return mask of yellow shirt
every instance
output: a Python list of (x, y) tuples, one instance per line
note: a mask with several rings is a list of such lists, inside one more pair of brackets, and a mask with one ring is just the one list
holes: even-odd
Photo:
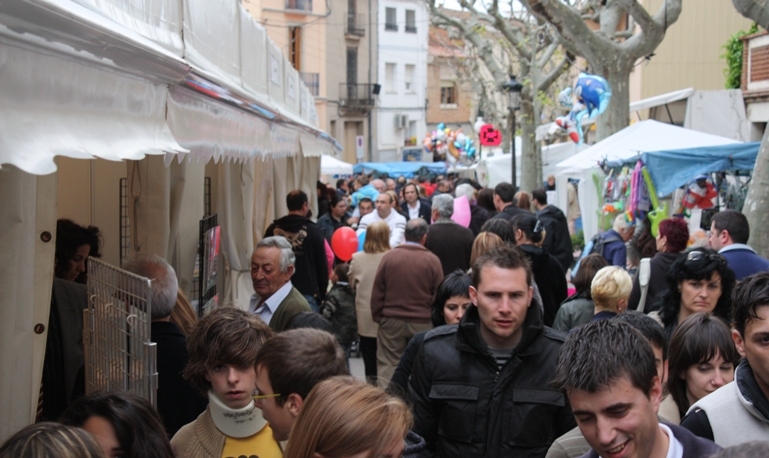
[(260, 431), (250, 437), (238, 438), (226, 437), (224, 447), (222, 453), (222, 458), (282, 458), (282, 451), (279, 445), (273, 437), (272, 430), (269, 425), (265, 425)]

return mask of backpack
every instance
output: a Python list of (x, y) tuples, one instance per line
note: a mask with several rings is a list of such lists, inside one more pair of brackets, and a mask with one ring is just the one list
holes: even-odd
[(607, 233), (598, 233), (586, 244), (578, 261), (572, 270), (572, 277), (576, 274), (581, 263), (581, 260), (591, 254), (597, 253), (603, 256), (605, 245), (608, 243), (622, 240), (621, 238), (612, 234), (607, 236)]

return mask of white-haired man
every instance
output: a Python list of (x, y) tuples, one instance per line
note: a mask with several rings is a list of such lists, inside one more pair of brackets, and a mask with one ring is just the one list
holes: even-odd
[(442, 266), (444, 276), (449, 274), (458, 269), (465, 271), (469, 270), (472, 247), (474, 240), (473, 233), (467, 228), (461, 226), (451, 219), (454, 208), (454, 200), (450, 194), (440, 194), (432, 198), (432, 218), (434, 222), (428, 229), (425, 247), (439, 258)]
[(151, 303), (151, 341), (156, 343), (156, 356), (158, 376), (157, 409), (161, 416), (168, 435), (173, 436), (182, 426), (195, 420), (206, 409), (207, 399), (201, 396), (181, 375), (188, 362), (186, 338), (178, 326), (169, 319), (176, 302), (178, 291), (178, 281), (174, 269), (160, 256), (152, 254), (145, 254), (131, 258), (123, 263), (123, 269), (140, 276), (150, 279)]
[(251, 276), (255, 293), (250, 300), (249, 311), (258, 315), (276, 332), (280, 332), (284, 330), (293, 317), (303, 312), (312, 311), (306, 299), (291, 283), (291, 278), (295, 270), (295, 256), (291, 245), (286, 238), (279, 236), (263, 238), (257, 245), (252, 255), (251, 262)]
[(626, 268), (627, 252), (625, 243), (632, 238), (635, 228), (634, 224), (628, 220), (624, 213), (617, 216), (614, 221), (612, 229), (605, 232), (600, 235), (604, 241), (603, 250), (600, 254), (612, 265)]

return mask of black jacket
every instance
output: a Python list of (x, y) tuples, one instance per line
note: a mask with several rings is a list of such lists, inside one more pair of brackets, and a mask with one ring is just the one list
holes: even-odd
[(546, 236), (542, 246), (559, 261), (564, 271), (568, 270), (574, 262), (573, 248), (566, 218), (562, 211), (553, 205), (548, 205), (539, 212), (537, 216), (544, 226), (546, 231)]
[(476, 205), (470, 204), (471, 214), (471, 219), (470, 223), (468, 227), (472, 232), (475, 237), (481, 232), (482, 225), (492, 216), (486, 210)]
[(423, 437), (438, 457), (544, 457), (553, 440), (575, 427), (574, 417), (563, 393), (548, 387), (554, 373), (559, 350), (565, 335), (543, 326), (541, 309), (538, 304), (532, 302), (523, 325), (523, 335), (510, 360), (500, 371), (479, 331), (480, 320), (477, 308), (470, 306), (458, 326), (443, 326), (428, 332), (414, 364), (409, 385), (415, 418), (415, 432)]
[(556, 258), (551, 255), (543, 248), (528, 244), (517, 245), (527, 256), (531, 262), (534, 279), (538, 287), (542, 301), (544, 312), (544, 322), (545, 326), (552, 327), (555, 318), (560, 305), (568, 296), (568, 288), (564, 271)]
[(205, 410), (209, 400), (200, 394), (182, 375), (188, 361), (186, 338), (177, 325), (170, 322), (160, 322), (152, 321), (151, 326), (151, 341), (156, 343), (156, 351), (158, 378), (157, 401), (157, 408), (170, 439), (181, 427), (193, 421)]
[(303, 295), (314, 296), (319, 305), (326, 293), (329, 278), (323, 233), (317, 224), (303, 216), (290, 214), (273, 222), (265, 232), (265, 237), (277, 235), (286, 237), (291, 244), (296, 257), (295, 266), (295, 271), (291, 279), (293, 286)]
[(320, 217), (317, 222), (318, 227), (321, 229), (325, 238), (328, 242), (330, 244), (334, 232), (341, 227), (349, 226), (348, 222), (348, 217), (345, 215), (338, 221), (332, 217), (331, 213), (327, 211), (327, 213)]
[(506, 207), (500, 212), (496, 214), (493, 218), (497, 218), (504, 219), (510, 222), (515, 216), (523, 214), (530, 214), (531, 212), (521, 208), (516, 207), (514, 204), (511, 204)]
[[(431, 205), (429, 201), (419, 198), (420, 206), (418, 213), (419, 217), (425, 220), (429, 225), (431, 222)], [(401, 212), (408, 222), (409, 218), (409, 208), (407, 202), (403, 202), (401, 205)]]

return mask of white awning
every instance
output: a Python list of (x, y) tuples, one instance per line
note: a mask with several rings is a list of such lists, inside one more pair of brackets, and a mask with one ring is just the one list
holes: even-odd
[[(201, 160), (225, 158), (240, 160), (266, 155), (316, 155), (341, 149), (340, 144), (312, 124), (318, 120), (311, 94), (263, 30), (240, 4), (222, 0), (32, 0), (0, 1), (0, 123), (0, 164), (13, 164), (31, 173), (42, 174), (55, 172), (54, 155), (82, 158), (137, 159), (147, 154), (186, 153)], [(249, 77), (244, 76), (252, 69), (265, 69)]]
[[(633, 113), (642, 110), (665, 105), (677, 101), (687, 99), (692, 96), (695, 92), (693, 88), (688, 88), (656, 96), (630, 103), (628, 112)], [(553, 127), (553, 122), (541, 125), (536, 130), (536, 140), (540, 141), (549, 139), (551, 136), (550, 131)], [(583, 126), (589, 126), (595, 123), (595, 119), (589, 120), (586, 119), (583, 123)]]

